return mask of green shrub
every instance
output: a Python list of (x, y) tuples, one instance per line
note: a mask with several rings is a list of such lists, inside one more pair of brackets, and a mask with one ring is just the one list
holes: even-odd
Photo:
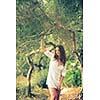
[(22, 97), (23, 99), (26, 95), (26, 89), (28, 88), (23, 85), (17, 85), (16, 88), (16, 96), (17, 100), (22, 100)]
[(39, 70), (41, 71), (36, 70), (33, 72), (31, 80), (32, 84), (32, 86), (34, 86), (38, 85), (40, 87), (46, 87), (46, 83), (45, 85), (47, 76), (48, 70), (46, 69), (42, 70)]
[(67, 63), (67, 70), (66, 75), (64, 79), (64, 83), (63, 81), (64, 85), (65, 86), (69, 87), (74, 86), (82, 86), (82, 77), (80, 69), (77, 67), (79, 67), (78, 63), (74, 61), (74, 63), (70, 63), (72, 62), (70, 61), (68, 62)]

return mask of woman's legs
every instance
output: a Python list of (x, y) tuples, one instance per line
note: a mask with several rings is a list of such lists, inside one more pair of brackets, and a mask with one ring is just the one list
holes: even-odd
[(49, 86), (48, 90), (49, 88), (50, 95), (50, 97), (51, 95), (50, 100), (56, 100), (55, 97), (56, 99), (57, 92), (55, 88), (50, 88)]
[(57, 91), (56, 96), (55, 100), (59, 100), (60, 98), (60, 90), (56, 89), (56, 93)]

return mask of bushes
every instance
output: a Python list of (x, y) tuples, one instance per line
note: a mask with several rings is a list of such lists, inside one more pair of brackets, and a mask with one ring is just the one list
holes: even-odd
[(26, 90), (27, 88), (23, 85), (25, 84), (21, 85), (17, 85), (16, 90), (16, 100), (22, 100), (22, 97), (23, 99), (26, 95)]
[(67, 70), (66, 75), (64, 79), (64, 82), (63, 82), (65, 86), (69, 87), (74, 86), (82, 86), (82, 77), (80, 69), (78, 68), (79, 66), (77, 62), (71, 63), (73, 62), (69, 61), (67, 63)]
[(47, 87), (45, 86), (46, 84), (45, 83), (46, 81), (48, 70), (46, 69), (42, 70), (39, 70), (41, 71), (36, 70), (33, 72), (31, 80), (32, 82), (32, 86), (36, 86), (37, 85), (39, 87)]
[[(38, 91), (41, 89), (39, 88), (46, 88), (46, 84), (44, 83), (46, 83), (47, 73), (47, 69), (42, 70), (38, 71), (36, 68), (35, 71), (33, 71), (31, 79), (31, 89), (33, 93), (34, 91), (34, 89)], [(16, 97), (17, 99), (15, 100), (25, 100), (22, 98), (26, 98), (27, 94), (27, 81), (26, 77), (25, 77), (21, 75), (17, 77), (16, 84)]]

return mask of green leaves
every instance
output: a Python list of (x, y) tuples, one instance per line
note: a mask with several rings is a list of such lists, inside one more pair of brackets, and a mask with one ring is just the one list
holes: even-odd
[(66, 75), (64, 80), (65, 86), (69, 87), (78, 86), (82, 86), (82, 78), (80, 69), (77, 67), (79, 67), (79, 63), (78, 65), (76, 61), (75, 63), (75, 59), (73, 64), (72, 61), (68, 61), (66, 67), (67, 65), (67, 70)]
[[(72, 63), (74, 58), (75, 62), (77, 60), (73, 54), (72, 52), (73, 48), (73, 44), (72, 33), (68, 31), (70, 29), (74, 31), (76, 36), (76, 49), (78, 50), (83, 48), (83, 34), (82, 30), (83, 26), (82, 18), (83, 14), (82, 7), (82, 0), (17, 0), (16, 3), (16, 55), (17, 69), (17, 73), (27, 73), (28, 67), (28, 65), (25, 59), (26, 56), (25, 55), (30, 52), (39, 48), (40, 46), (40, 41), (41, 37), (40, 33), (43, 31), (46, 32), (45, 37), (45, 42), (52, 42), (57, 45), (57, 44), (61, 44), (64, 46), (66, 53), (67, 59), (71, 61), (70, 63)], [(69, 71), (67, 76), (65, 76), (69, 79), (67, 81), (73, 85), (74, 83), (80, 85), (81, 83), (82, 82), (78, 83), (73, 82), (76, 76), (79, 76), (79, 72), (73, 72), (73, 73)], [(42, 55), (42, 54), (39, 53), (38, 56), (33, 56), (33, 61), (38, 62)], [(47, 61), (47, 63), (45, 57), (42, 61), (42, 62), (44, 65), (50, 62)], [(64, 26), (64, 28), (60, 27), (63, 26)], [(49, 30), (48, 32), (46, 31)]]

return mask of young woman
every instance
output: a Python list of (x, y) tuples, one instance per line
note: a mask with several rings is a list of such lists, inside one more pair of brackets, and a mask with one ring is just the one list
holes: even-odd
[(41, 43), (41, 47), (40, 48), (42, 52), (45, 52), (43, 53), (51, 59), (50, 62), (48, 75), (46, 85), (47, 83), (48, 87), (51, 97), (50, 100), (59, 100), (60, 91), (62, 82), (66, 73), (65, 62), (66, 64), (66, 58), (65, 51), (62, 45), (59, 45), (56, 47), (55, 54), (51, 53), (47, 48), (44, 48), (44, 41), (42, 36)]

